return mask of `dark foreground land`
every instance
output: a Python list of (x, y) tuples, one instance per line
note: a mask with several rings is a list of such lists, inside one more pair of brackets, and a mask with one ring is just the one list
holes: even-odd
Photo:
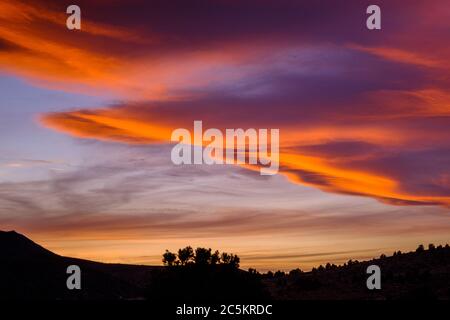
[[(294, 273), (262, 279), (273, 297), (278, 300), (314, 300), (323, 299), (328, 300), (343, 299), (368, 300), (429, 299), (450, 299), (450, 247), (440, 247), (434, 249), (407, 253), (361, 262), (355, 262), (341, 266), (334, 266), (305, 273)], [(366, 281), (370, 274), (366, 273), (367, 266), (377, 264), (381, 271), (381, 290), (367, 290)]]
[[(417, 251), (361, 262), (350, 262), (342, 266), (328, 265), (309, 272), (293, 271), (287, 274), (281, 272), (265, 274), (260, 274), (254, 271), (249, 272), (223, 265), (211, 266), (199, 266), (193, 265), (168, 267), (115, 264), (107, 264), (56, 255), (33, 242), (24, 236), (15, 232), (0, 232), (0, 300), (126, 300), (167, 299), (183, 301), (218, 301), (216, 302), (250, 300), (254, 301), (285, 300), (347, 299), (364, 300), (431, 299), (450, 299), (450, 247), (432, 246), (427, 251), (421, 248)], [(82, 290), (68, 290), (66, 284), (68, 276), (66, 270), (69, 265), (78, 265), (82, 271)], [(381, 290), (367, 290), (366, 280), (369, 276), (366, 272), (367, 266), (377, 264), (381, 269)]]

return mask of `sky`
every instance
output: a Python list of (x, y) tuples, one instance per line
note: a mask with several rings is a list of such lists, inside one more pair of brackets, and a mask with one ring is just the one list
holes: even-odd
[[(412, 250), (422, 243), (446, 244), (450, 234), (450, 45), (450, 7), (446, 1), (380, 1), (382, 30), (366, 29), (366, 1), (345, 1), (338, 5), (332, 1), (126, 1), (76, 1), (81, 10), (81, 30), (68, 30), (66, 25), (68, 1), (5, 1), (0, 2), (0, 230), (18, 230), (58, 254), (101, 261), (160, 265), (162, 252), (190, 245), (208, 247), (240, 255), (242, 268), (252, 267), (262, 271), (271, 270), (309, 269), (325, 262), (342, 263), (350, 259), (364, 260), (397, 250)], [(202, 120), (204, 128), (276, 128), (280, 130), (280, 169), (278, 175), (264, 176), (244, 165), (174, 165), (171, 161), (171, 132), (178, 127), (192, 129), (194, 120)]]

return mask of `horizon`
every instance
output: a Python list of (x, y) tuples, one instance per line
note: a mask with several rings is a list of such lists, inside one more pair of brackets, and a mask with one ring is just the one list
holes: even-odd
[[(420, 244), (446, 244), (450, 233), (450, 59), (448, 5), (446, 1), (378, 1), (382, 11), (382, 29), (367, 30), (367, 2), (354, 0), (337, 5), (331, 2), (285, 1), (243, 1), (238, 3), (191, 1), (132, 1), (126, 4), (100, 1), (77, 1), (81, 11), (81, 30), (69, 30), (66, 25), (68, 1), (37, 0), (31, 4), (24, 1), (3, 0), (0, 4), (0, 229), (13, 229), (59, 255), (111, 263), (161, 265), (161, 254), (187, 246), (212, 248), (239, 255), (242, 269), (275, 270), (309, 269), (327, 263), (342, 264), (350, 259), (365, 260), (398, 251), (413, 251)], [(261, 166), (250, 164), (173, 164), (171, 134), (181, 128), (192, 128), (195, 121), (202, 121), (203, 129), (214, 128), (221, 133), (233, 128), (279, 130), (278, 174), (260, 175)]]
[[(391, 254), (387, 253), (383, 253), (379, 256), (364, 260), (361, 261), (357, 259), (351, 258), (344, 262), (339, 264), (329, 263), (329, 262), (318, 265), (315, 266), (311, 269), (306, 270), (299, 267), (296, 268), (283, 270), (283, 269), (260, 270), (250, 267), (247, 268), (237, 267), (242, 270), (246, 271), (245, 269), (254, 271), (259, 272), (263, 274), (272, 273), (279, 271), (286, 273), (293, 271), (299, 270), (306, 273), (314, 271), (321, 267), (325, 267), (325, 265), (333, 265), (339, 267), (344, 267), (351, 261), (354, 263), (366, 263), (370, 262), (374, 260), (385, 259), (391, 257), (395, 257), (399, 253), (402, 255), (417, 253), (421, 246), (423, 250), (427, 251), (431, 250), (430, 246), (439, 249), (439, 247), (444, 248), (448, 248), (449, 244), (448, 243), (442, 244), (431, 244), (426, 245), (420, 244), (413, 250), (406, 251), (396, 250)], [(97, 263), (110, 264), (132, 265), (135, 266), (162, 267), (167, 267), (168, 265), (164, 264), (163, 258), (161, 260), (161, 264), (157, 265), (141, 264), (132, 264), (112, 262), (106, 262), (93, 260), (83, 259), (79, 257), (72, 257), (60, 255), (43, 246), (31, 239), (26, 235), (16, 231), (17, 230), (0, 230), (0, 233), (13, 233), (26, 239), (31, 241), (33, 244), (38, 246), (52, 253), (64, 258), (74, 258)], [(208, 248), (211, 249), (215, 252), (215, 248)], [(175, 250), (174, 253), (177, 254), (178, 250)], [(241, 261), (237, 264), (239, 265), (243, 262)], [(196, 247), (192, 247), (195, 251)], [(163, 257), (163, 252), (160, 256)], [(229, 252), (228, 252), (228, 254), (234, 254)], [(193, 263), (192, 261), (189, 263)]]

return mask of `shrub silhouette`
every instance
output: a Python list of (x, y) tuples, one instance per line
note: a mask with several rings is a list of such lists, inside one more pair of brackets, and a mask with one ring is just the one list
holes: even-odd
[(187, 247), (178, 250), (178, 258), (180, 262), (181, 265), (185, 265), (192, 261), (194, 257), (194, 252), (191, 246), (187, 246)]
[(169, 266), (173, 266), (176, 261), (177, 257), (176, 254), (173, 253), (167, 250), (166, 251), (163, 255), (163, 260), (162, 260), (164, 264), (165, 265)]
[(274, 277), (283, 277), (285, 276), (285, 272), (279, 270), (275, 272)]
[(253, 268), (249, 268), (248, 271), (249, 274), (257, 275), (260, 276), (260, 274), (257, 270)]
[(290, 276), (296, 276), (300, 275), (303, 271), (301, 269), (297, 268), (292, 270), (289, 273)]
[(423, 252), (424, 251), (424, 247), (423, 244), (420, 244), (416, 250), (416, 252)]

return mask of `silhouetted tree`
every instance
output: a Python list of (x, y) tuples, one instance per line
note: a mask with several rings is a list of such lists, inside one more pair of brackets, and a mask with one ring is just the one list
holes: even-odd
[(194, 251), (190, 245), (186, 247), (178, 250), (178, 255), (175, 254), (167, 250), (163, 255), (163, 261), (164, 265), (170, 266), (175, 265), (180, 265), (184, 266), (189, 264), (193, 262), (197, 265), (212, 265), (221, 264), (229, 266), (233, 269), (239, 269), (240, 260), (239, 256), (233, 254), (229, 254), (225, 252), (221, 254), (217, 249), (213, 254), (211, 248), (203, 248), (199, 247)]
[(228, 253), (224, 252), (223, 252), (221, 256), (221, 259), (222, 263), (227, 264), (229, 264), (231, 257)]
[(163, 260), (162, 260), (164, 264), (165, 265), (169, 266), (173, 266), (177, 258), (176, 254), (173, 253), (167, 250), (166, 251), (163, 255)]
[(194, 257), (194, 252), (191, 246), (187, 246), (187, 247), (178, 250), (178, 259), (180, 260), (180, 264), (183, 265), (185, 265), (192, 261), (192, 260)]
[(428, 245), (428, 250), (432, 251), (436, 249), (435, 245), (431, 243)]
[(275, 272), (274, 277), (283, 277), (285, 276), (285, 272), (279, 270)]
[[(380, 257), (380, 259), (386, 259), (386, 255), (385, 254), (381, 254)], [(395, 256), (395, 251), (394, 254)]]
[(194, 260), (197, 265), (206, 265), (210, 264), (211, 260), (211, 248), (208, 249), (199, 247), (195, 250), (195, 253)]
[(211, 256), (211, 264), (214, 265), (219, 263), (220, 261), (220, 253), (217, 249)]
[[(221, 301), (235, 299), (251, 299), (269, 297), (261, 281), (261, 277), (257, 274), (256, 270), (249, 272), (242, 272), (236, 268), (239, 266), (239, 256), (232, 254), (228, 254), (226, 260), (228, 265), (213, 266), (212, 264), (219, 262), (220, 252), (216, 250), (213, 255), (210, 248), (196, 248), (192, 259), (194, 263), (189, 263), (191, 254), (191, 247), (178, 250), (183, 262), (183, 267), (162, 268), (158, 272), (158, 276), (152, 277), (146, 289), (146, 295), (148, 299), (165, 301), (169, 299), (187, 301)], [(180, 259), (174, 254), (167, 250), (163, 255), (163, 261), (165, 265), (172, 265), (177, 262), (181, 264)]]
[(254, 275), (260, 275), (260, 274), (257, 270), (253, 268), (249, 268), (248, 271), (249, 274)]
[(302, 273), (302, 270), (298, 268), (291, 270), (289, 273), (290, 276), (294, 276), (298, 275)]
[(236, 255), (232, 254), (231, 253), (230, 258), (228, 265), (236, 269), (239, 268), (240, 262), (240, 258)]
[(424, 247), (423, 244), (420, 244), (416, 250), (416, 252), (423, 252), (424, 251)]

